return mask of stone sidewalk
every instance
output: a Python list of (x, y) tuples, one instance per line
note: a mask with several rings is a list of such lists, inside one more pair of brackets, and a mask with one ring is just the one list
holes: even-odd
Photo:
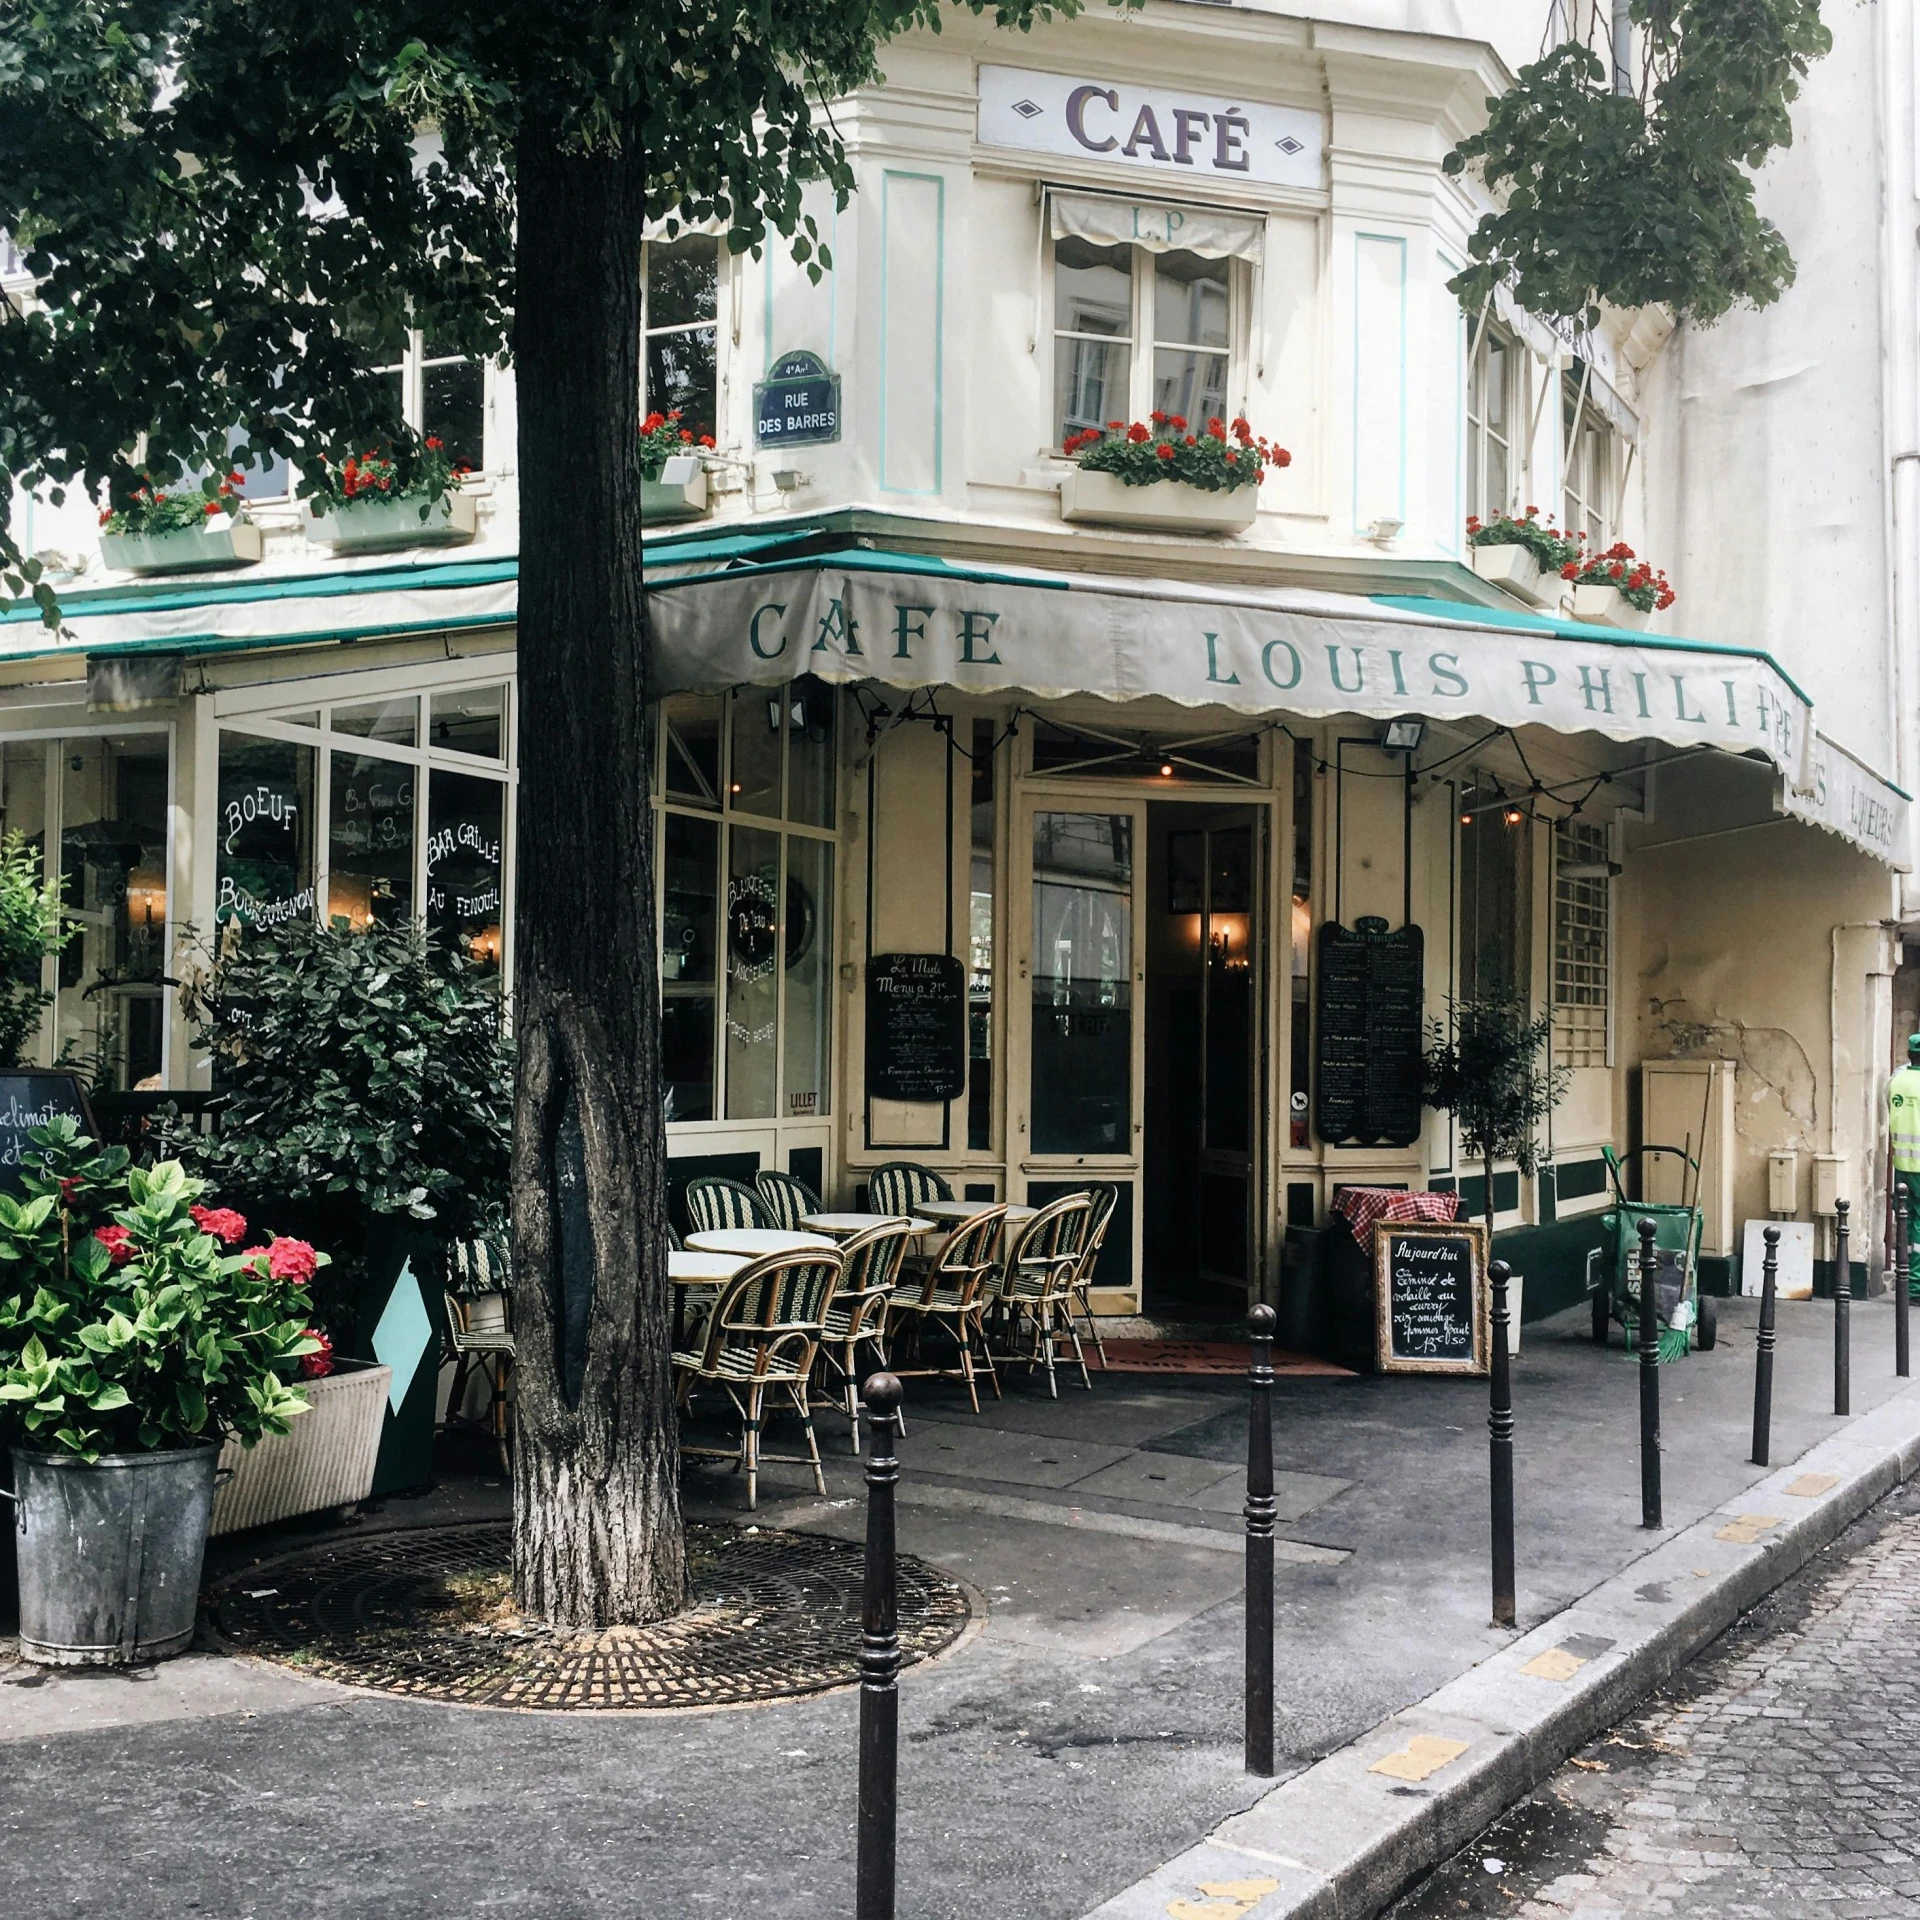
[[(742, 1712), (608, 1718), (485, 1712), (363, 1695), (248, 1663), (201, 1654), (138, 1678), (18, 1675), (0, 1681), (0, 1750), (14, 1819), (0, 1840), (0, 1864), (32, 1874), (45, 1907), (102, 1916), (136, 1903), (156, 1916), (277, 1912), (294, 1874), (302, 1910), (316, 1914), (747, 1915), (844, 1914), (851, 1880), (856, 1700), (848, 1693)], [(1112, 1375), (1052, 1399), (1023, 1380), (977, 1422), (954, 1391), (914, 1388), (903, 1458), (901, 1546), (967, 1579), (988, 1603), (984, 1629), (953, 1655), (907, 1674), (902, 1683), (901, 1912), (921, 1919), (1075, 1920), (1260, 1798), (1240, 1768), (1241, 1486), (1246, 1401), (1239, 1382)], [(1511, 1638), (1487, 1627), (1484, 1382), (1404, 1378), (1283, 1380), (1275, 1401), (1282, 1516), (1278, 1663), (1283, 1770), (1297, 1772), (1499, 1651)], [(1516, 1373), (1521, 1630), (1537, 1625), (1639, 1557), (1636, 1369), (1620, 1348), (1594, 1349), (1581, 1310), (1528, 1327)], [(1668, 1525), (1695, 1521), (1761, 1477), (1747, 1462), (1752, 1303), (1729, 1302), (1721, 1350), (1665, 1369)], [(1830, 1307), (1783, 1307), (1774, 1456), (1783, 1463), (1830, 1433)], [(857, 1463), (831, 1453), (826, 1501), (792, 1468), (768, 1472), (758, 1522), (857, 1536), (862, 1524)], [(1892, 1392), (1890, 1310), (1855, 1305), (1855, 1407), (1869, 1410)], [(506, 1490), (481, 1478), (424, 1503), (392, 1502), (363, 1526), (502, 1509)], [(698, 1468), (688, 1473), (689, 1507), (742, 1518), (736, 1481)], [(222, 1546), (222, 1566), (287, 1545), (277, 1538)], [(826, 1444), (845, 1448), (845, 1425), (826, 1417)]]

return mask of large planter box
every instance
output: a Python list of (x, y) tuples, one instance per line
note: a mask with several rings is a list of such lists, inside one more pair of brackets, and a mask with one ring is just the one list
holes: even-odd
[(263, 542), (260, 528), (249, 520), (230, 520), (220, 527), (193, 526), (166, 532), (142, 534), (100, 534), (101, 555), (107, 566), (140, 574), (239, 567), (256, 563), (263, 557)]
[(1478, 577), (1505, 590), (1532, 607), (1545, 607), (1557, 604), (1561, 583), (1557, 574), (1550, 575), (1527, 548), (1514, 542), (1470, 547), (1472, 568)]
[(685, 484), (671, 484), (657, 480), (642, 480), (641, 515), (642, 525), (659, 524), (705, 517), (709, 510), (708, 483), (706, 473), (702, 471)]
[(387, 1408), (392, 1369), (380, 1364), (337, 1359), (333, 1375), (300, 1383), (310, 1409), (293, 1420), (287, 1434), (265, 1436), (250, 1450), (229, 1439), (219, 1464), (232, 1472), (215, 1493), (210, 1532), (217, 1535), (303, 1514), (353, 1506), (370, 1496)]
[(1613, 585), (1600, 583), (1579, 583), (1573, 587), (1571, 613), (1575, 620), (1638, 631), (1647, 628), (1652, 617), (1651, 610), (1638, 609)]
[(1257, 486), (1245, 486), (1229, 492), (1211, 492), (1176, 481), (1159, 481), (1143, 487), (1128, 486), (1112, 474), (1075, 468), (1064, 476), (1061, 489), (1061, 512), (1063, 520), (1181, 533), (1238, 533), (1253, 526), (1257, 509)]
[(406, 547), (462, 543), (474, 539), (477, 525), (477, 500), (471, 493), (454, 492), (433, 503), (423, 520), (421, 499), (358, 499), (331, 505), (307, 522), (308, 539), (343, 552), (385, 551)]

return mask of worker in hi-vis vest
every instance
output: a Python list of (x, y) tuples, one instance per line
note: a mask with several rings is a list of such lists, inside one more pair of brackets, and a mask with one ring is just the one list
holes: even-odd
[(1914, 1240), (1920, 1233), (1920, 1033), (1908, 1036), (1908, 1064), (1891, 1075), (1888, 1092), (1889, 1131), (1892, 1169), (1895, 1178), (1908, 1195), (1909, 1244), (1906, 1252), (1910, 1297), (1920, 1297), (1914, 1286), (1915, 1274)]

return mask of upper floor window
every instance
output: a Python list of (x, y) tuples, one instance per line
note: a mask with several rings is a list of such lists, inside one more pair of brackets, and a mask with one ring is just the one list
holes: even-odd
[(1615, 540), (1618, 481), (1618, 442), (1615, 431), (1590, 395), (1585, 370), (1576, 366), (1562, 374), (1563, 477), (1564, 481), (1562, 523), (1569, 534), (1586, 533), (1589, 551), (1602, 552)]
[(387, 343), (383, 358), (371, 370), (398, 382), (401, 412), (408, 426), (424, 437), (438, 437), (454, 464), (464, 461), (476, 471), (484, 468), (485, 373), (483, 364), (451, 350), (424, 329), (408, 329)]
[(644, 243), (642, 266), (644, 355), (642, 413), (680, 411), (684, 428), (695, 433), (718, 433), (717, 354), (720, 243), (711, 236), (689, 235)]
[(1482, 322), (1468, 369), (1466, 416), (1466, 512), (1486, 522), (1513, 509), (1520, 460), (1516, 423), (1524, 418), (1524, 406), (1514, 397), (1520, 356), (1511, 337), (1490, 322)]

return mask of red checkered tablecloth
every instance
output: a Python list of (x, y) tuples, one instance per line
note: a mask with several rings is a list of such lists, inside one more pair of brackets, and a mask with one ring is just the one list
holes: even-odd
[(1347, 1221), (1355, 1241), (1363, 1247), (1370, 1244), (1372, 1228), (1382, 1220), (1395, 1224), (1411, 1222), (1450, 1223), (1458, 1217), (1458, 1194), (1373, 1187), (1349, 1186), (1337, 1189), (1331, 1209)]

